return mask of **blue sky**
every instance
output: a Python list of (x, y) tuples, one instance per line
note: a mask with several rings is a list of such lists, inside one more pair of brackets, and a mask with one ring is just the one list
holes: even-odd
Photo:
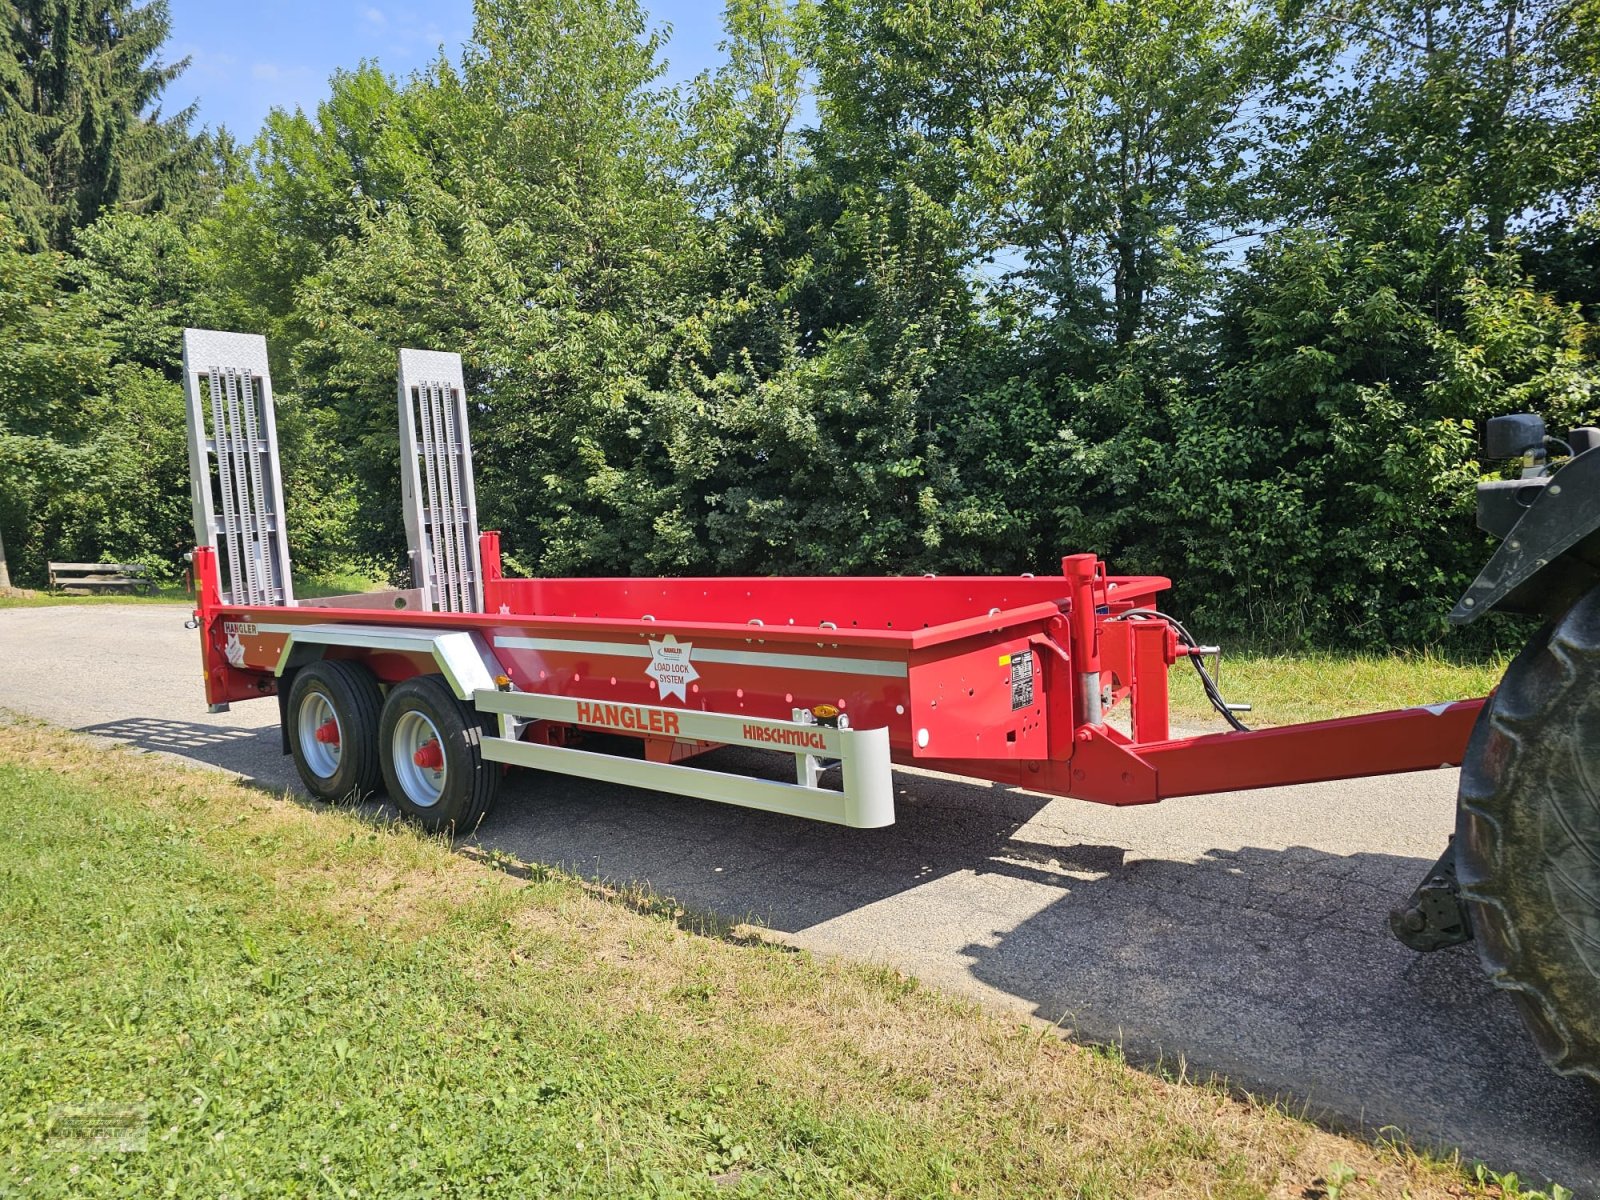
[[(169, 0), (173, 26), (166, 56), (173, 60), (189, 56), (193, 62), (162, 98), (164, 111), (173, 112), (191, 102), (199, 102), (199, 123), (214, 127), (224, 123), (242, 142), (253, 138), (270, 107), (310, 108), (327, 95), (327, 80), (336, 68), (353, 66), (364, 58), (375, 59), (388, 73), (403, 76), (431, 61), (441, 46), (454, 58), (471, 31), (472, 0), (260, 0), (252, 5), (215, 0)], [(673, 28), (666, 52), (669, 80), (686, 80), (717, 61), (722, 3), (695, 3), (691, 0), (646, 1), (655, 24)]]

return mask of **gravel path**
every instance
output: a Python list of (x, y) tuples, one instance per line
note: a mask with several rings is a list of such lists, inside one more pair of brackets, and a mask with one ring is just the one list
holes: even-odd
[[(1224, 1072), (1236, 1085), (1336, 1123), (1373, 1132), (1396, 1125), (1419, 1143), (1458, 1148), (1531, 1181), (1552, 1177), (1584, 1195), (1600, 1195), (1600, 1103), (1580, 1084), (1551, 1076), (1537, 1059), (1508, 998), (1485, 983), (1470, 946), (1419, 958), (1389, 938), (1386, 913), (1439, 854), (1452, 821), (1455, 771), (1169, 801), (1153, 808), (1111, 809), (914, 772), (897, 773), (898, 824), (865, 832), (558, 777), (516, 772), (478, 838), (485, 845), (617, 882), (642, 881), (690, 906), (761, 922), (804, 948), (893, 965), (995, 1007), (1057, 1021), (1087, 1038), (1118, 1039), (1133, 1057), (1198, 1074)], [(0, 707), (235, 772), (274, 790), (296, 787), (292, 761), (279, 754), (275, 703), (261, 700), (210, 716), (203, 702), (197, 638), (176, 606), (119, 605), (0, 610)], [(724, 764), (748, 760), (723, 750)]]

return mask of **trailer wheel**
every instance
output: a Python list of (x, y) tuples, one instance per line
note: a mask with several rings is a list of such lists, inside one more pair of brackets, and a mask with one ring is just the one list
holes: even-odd
[(393, 688), (383, 708), (380, 729), (382, 771), (391, 801), (407, 816), (430, 830), (466, 833), (474, 829), (493, 802), (500, 774), (498, 766), (483, 759), (481, 753), (481, 728), (476, 714), (458, 699), (440, 675), (417, 676)]
[(1462, 770), (1456, 843), (1458, 875), (1483, 963), (1496, 985), (1513, 991), (1541, 1053), (1555, 1070), (1600, 1084), (1600, 591), (1598, 587), (1534, 637), (1509, 667), (1497, 692), (1484, 708), (1470, 738)]
[(357, 663), (323, 659), (296, 672), (285, 710), (291, 754), (305, 786), (313, 797), (327, 801), (372, 794), (382, 782), (378, 759), (378, 726), (383, 697), (371, 673)]

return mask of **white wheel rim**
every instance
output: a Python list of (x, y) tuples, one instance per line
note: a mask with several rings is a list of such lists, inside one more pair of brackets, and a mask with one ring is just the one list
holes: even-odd
[[(342, 728), (331, 703), (324, 694), (312, 690), (302, 699), (297, 716), (297, 736), (303, 760), (318, 778), (327, 779), (337, 773), (342, 757)], [(331, 742), (319, 741), (316, 732), (331, 720), (338, 738)]]
[[(447, 777), (447, 766), (443, 758), (443, 744), (437, 729), (428, 717), (419, 711), (412, 710), (402, 714), (395, 723), (392, 737), (391, 754), (396, 777), (408, 800), (420, 808), (432, 807), (438, 803), (443, 793)], [(425, 767), (416, 763), (416, 754), (431, 742), (439, 743), (440, 765), (436, 768)]]

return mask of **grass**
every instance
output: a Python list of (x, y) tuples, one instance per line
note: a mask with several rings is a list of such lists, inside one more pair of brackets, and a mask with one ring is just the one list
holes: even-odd
[[(1324, 652), (1288, 654), (1246, 654), (1225, 656), (1219, 681), (1226, 700), (1251, 703), (1252, 711), (1241, 718), (1250, 725), (1279, 725), (1360, 714), (1485, 695), (1498, 684), (1506, 660), (1458, 660), (1425, 653), (1359, 654)], [(1181, 662), (1171, 669), (1172, 715), (1175, 723), (1194, 725), (1217, 720), (1191, 667)]]
[[(931, 992), (897, 972), (813, 959), (649, 896), (618, 896), (533, 865), (475, 861), (407, 828), (373, 824), (348, 810), (311, 810), (227, 779), (23, 722), (0, 729), (0, 1187), (6, 1196), (801, 1196), (1326, 1197), (1500, 1195), (1453, 1165), (1326, 1132), (1271, 1107), (1128, 1068), (1115, 1051), (1095, 1051)], [(144, 1150), (95, 1150), (73, 1139), (86, 1116), (148, 1133)]]
[(57, 594), (29, 589), (13, 589), (7, 593), (0, 594), (0, 609), (41, 607), (63, 605), (99, 605), (116, 603), (163, 604), (188, 604), (193, 600), (183, 585), (163, 585), (146, 592), (108, 595), (92, 595), (84, 596)]
[[(126, 603), (193, 604), (194, 598), (182, 583), (159, 586), (147, 592), (110, 595), (77, 596), (27, 589), (12, 589), (10, 593), (0, 593), (0, 609), (64, 605), (88, 605)], [(296, 578), (295, 582), (295, 596), (304, 599), (363, 592), (384, 586), (359, 573), (345, 573), (319, 577)]]

